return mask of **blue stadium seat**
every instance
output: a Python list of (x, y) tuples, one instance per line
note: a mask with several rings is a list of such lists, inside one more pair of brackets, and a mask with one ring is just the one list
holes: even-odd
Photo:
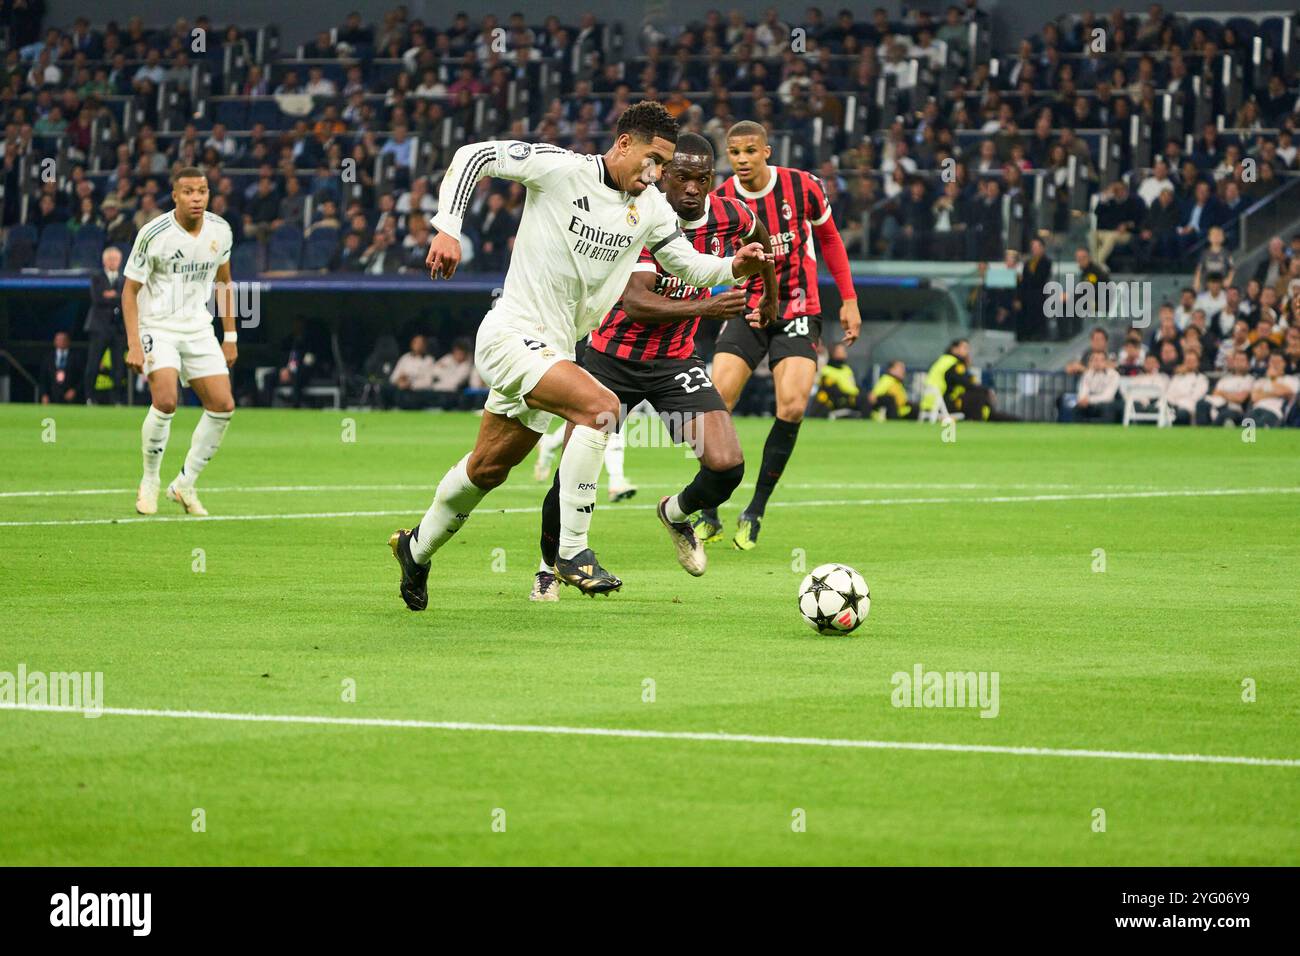
[(303, 252), (302, 267), (308, 270), (326, 270), (338, 246), (337, 234), (335, 230), (319, 230), (308, 239)]
[(90, 227), (84, 227), (78, 234), (72, 246), (69, 262), (69, 267), (90, 270), (101, 268), (101, 257), (104, 246), (102, 231), (95, 228), (92, 233)]
[(270, 235), (270, 240), (272, 244), (278, 241), (301, 243), (303, 238), (302, 230), (297, 225), (290, 223), (285, 223), (272, 231)]
[(36, 249), (35, 267), (44, 270), (57, 270), (67, 268), (67, 262), (69, 247), (66, 242), (61, 243), (54, 241), (48, 242), (42, 241)]
[(246, 241), (236, 244), (232, 252), (231, 265), (232, 277), (247, 279), (255, 277), (261, 270), (260, 265), (260, 256), (261, 248), (256, 241)]
[(251, 103), (249, 114), (249, 128), (256, 123), (263, 123), (268, 130), (283, 130), (291, 127), (293, 123), (293, 118), (285, 117), (274, 100), (256, 100)]
[(4, 252), (4, 271), (13, 272), (32, 267), (35, 263), (38, 232), (35, 227), (26, 224), (11, 226), (6, 237)]
[(71, 244), (71, 235), (65, 223), (49, 223), (40, 229), (40, 245), (61, 244), (66, 247)]
[(268, 258), (268, 271), (295, 271), (301, 268), (302, 244), (300, 240), (287, 238), (274, 239), (269, 243)]
[(250, 128), (248, 122), (249, 110), (247, 101), (241, 100), (225, 100), (216, 102), (213, 114), (213, 121), (222, 123), (230, 130), (241, 130)]

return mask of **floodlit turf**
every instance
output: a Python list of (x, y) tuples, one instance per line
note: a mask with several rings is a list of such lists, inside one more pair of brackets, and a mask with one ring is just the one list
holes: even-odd
[[(590, 601), (567, 589), (557, 605), (528, 603), (541, 494), (527, 461), (436, 558), (428, 613), (403, 608), (386, 537), (422, 515), (438, 477), (471, 443), (478, 420), (468, 415), (240, 410), (199, 488), (213, 517), (270, 516), (267, 520), (183, 520), (72, 524), (75, 519), (134, 519), (140, 410), (0, 406), (0, 662), (0, 672), (102, 671), (105, 707), (483, 723), (1300, 759), (1299, 542), (1300, 432), (1259, 432), (1252, 444), (1232, 430), (964, 424), (948, 444), (937, 425), (809, 421), (752, 553), (712, 545), (707, 576), (694, 580), (679, 568), (652, 506), (693, 472), (679, 450), (629, 448), (626, 469), (642, 491), (631, 503), (597, 507), (592, 540), (604, 564), (627, 581), (623, 594)], [(755, 742), (79, 715), (0, 710), (0, 864), (1300, 864), (1300, 767), (970, 752), (927, 752)], [(797, 615), (795, 589), (805, 569), (832, 560), (857, 567), (872, 587), (870, 619), (850, 638), (818, 638)], [(893, 674), (923, 670), (997, 672), (998, 710), (893, 707)], [(191, 408), (176, 415), (163, 478), (176, 473), (197, 415)], [(739, 422), (752, 477), (769, 423)], [(14, 496), (79, 488), (112, 494)], [(160, 517), (179, 518), (178, 506), (161, 501)]]

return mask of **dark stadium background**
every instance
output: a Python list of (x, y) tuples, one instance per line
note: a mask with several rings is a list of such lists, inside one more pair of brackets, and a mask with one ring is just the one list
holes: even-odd
[[(259, 326), (243, 329), (235, 384), (242, 403), (260, 402), (256, 368), (285, 362), (286, 340), (304, 327), (315, 359), (311, 380), (356, 403), (375, 376), (375, 341), (391, 335), (400, 347), (417, 331), (429, 335), (437, 355), (469, 333), (499, 287), (506, 256), (479, 251), (454, 282), (435, 289), (426, 281), (418, 244), (382, 276), (348, 272), (338, 256), (350, 227), (346, 205), (358, 198), (366, 219), (359, 241), (364, 249), (384, 217), (380, 197), (425, 178), (433, 195), (451, 151), (467, 140), (519, 136), (561, 142), (581, 151), (604, 151), (610, 122), (584, 132), (583, 98), (605, 114), (613, 98), (602, 71), (617, 66), (633, 100), (647, 92), (643, 69), (653, 46), (659, 63), (651, 92), (720, 143), (719, 96), (711, 89), (710, 65), (723, 73), (731, 119), (769, 118), (776, 163), (787, 163), (838, 181), (831, 185), (836, 217), (855, 265), (865, 333), (849, 360), (865, 386), (887, 359), (923, 370), (956, 334), (971, 334), (975, 361), (1012, 410), (1031, 418), (1055, 418), (1060, 396), (1077, 386), (1064, 371), (1084, 348), (1093, 321), (1050, 324), (1010, 313), (997, 290), (985, 287), (981, 263), (997, 263), (1007, 248), (1024, 251), (1034, 232), (1049, 230), (1048, 258), (1068, 271), (1077, 245), (1086, 245), (1096, 196), (1118, 177), (1138, 185), (1168, 137), (1197, 136), (1202, 120), (1224, 127), (1216, 155), (1197, 157), (1198, 175), (1208, 177), (1228, 144), (1242, 143), (1243, 156), (1277, 134), (1280, 113), (1262, 114), (1257, 129), (1243, 132), (1232, 127), (1251, 96), (1267, 96), (1265, 76), (1283, 76), (1287, 98), (1294, 98), (1297, 48), (1285, 13), (1243, 9), (1234, 15), (1216, 0), (1193, 0), (1164, 6), (1170, 40), (1143, 38), (1147, 6), (1125, 10), (1127, 39), (1114, 34), (1111, 9), (1096, 9), (1095, 25), (1106, 31), (1105, 68), (1076, 78), (1077, 93), (1094, 102), (1097, 78), (1120, 65), (1131, 80), (1143, 55), (1153, 55), (1157, 95), (1164, 89), (1170, 41), (1184, 48), (1189, 72), (1222, 78), (1224, 52), (1240, 71), (1230, 83), (1208, 83), (1134, 137), (1122, 121), (1080, 125), (1076, 140), (1084, 145), (1069, 187), (1052, 189), (1050, 176), (1027, 170), (1020, 193), (1001, 197), (994, 225), (972, 223), (972, 232), (954, 246), (917, 248), (893, 230), (907, 219), (880, 168), (890, 127), (901, 116), (903, 136), (912, 139), (931, 95), (948, 127), (955, 82), (968, 84), (967, 110), (978, 127), (985, 88), (996, 90), (1019, 117), (1019, 135), (1028, 140), (1034, 105), (1052, 105), (1054, 141), (1069, 125), (1059, 81), (1036, 82), (1033, 103), (1018, 102), (1006, 86), (1016, 52), (1025, 39), (1041, 59), (1047, 23), (1060, 29), (1060, 62), (1082, 65), (1079, 8), (1063, 1), (958, 3), (962, 42), (953, 42), (942, 67), (921, 70), (911, 91), (887, 77), (885, 67), (859, 72), (857, 52), (844, 53), (843, 32), (836, 33), (840, 7), (825, 4), (821, 32), (810, 24), (810, 4), (736, 2), (718, 7), (724, 26), (733, 10), (750, 26), (761, 26), (771, 14), (789, 30), (760, 57), (769, 70), (770, 117), (735, 73), (734, 43), (711, 65), (700, 41), (708, 7), (653, 2), (595, 14), (523, 1), (492, 11), (505, 29), (508, 60), (519, 47), (512, 14), (534, 33), (535, 59), (512, 73), (498, 96), (473, 92), (460, 103), (452, 92), (422, 99), (392, 92), (403, 62), (385, 58), (379, 37), (398, 37), (398, 50), (409, 50), (421, 24), (431, 48), (456, 24), (457, 4), (366, 8), (346, 58), (312, 58), (319, 30), (345, 31), (351, 2), (273, 8), (246, 1), (207, 11), (145, 2), (113, 18), (128, 41), (138, 16), (144, 45), (126, 50), (125, 76), (134, 76), (138, 51), (189, 43), (194, 26), (207, 22), (206, 51), (192, 54), (186, 75), (158, 90), (116, 80), (119, 94), (105, 98), (112, 120), (95, 122), (93, 144), (69, 154), (72, 137), (37, 134), (28, 142), (12, 120), (64, 99), (74, 109), (76, 63), (61, 61), (48, 101), (24, 78), (0, 102), (6, 124), (3, 275), (0, 275), (0, 375), (12, 401), (36, 398), (38, 371), (57, 329), (84, 348), (87, 269), (95, 267), (104, 238), (93, 221), (77, 234), (58, 226), (75, 212), (77, 180), (88, 179), (95, 210), (115, 184), (116, 148), (126, 142), (133, 191), (145, 191), (148, 177), (137, 168), (142, 124), (155, 128), (159, 209), (167, 209), (167, 171), (181, 160), (204, 160), (202, 143), (223, 122), (240, 149), (213, 174), (214, 207), (225, 176), (231, 187), (217, 209), (236, 225), (235, 277), (261, 285)], [(1241, 288), (1275, 235), (1289, 237), (1295, 217), (1293, 169), (1278, 169), (1275, 187), (1249, 188), (1228, 226)], [(283, 133), (294, 148), (294, 173), (311, 200), (302, 221), (245, 231), (234, 198), (254, 187), (263, 159), (275, 162)], [(1155, 302), (1174, 301), (1189, 281), (1202, 244), (1173, 256), (1118, 250), (1110, 263), (1113, 277), (1150, 282)], [(338, 96), (316, 96), (304, 116), (285, 113), (273, 98), (240, 95), (255, 62), (269, 70), (271, 89), (316, 65), (341, 88)], [(105, 11), (91, 3), (28, 4), (42, 14), (39, 27), (5, 4), (6, 52), (52, 28), (68, 33), (85, 16), (99, 43), (106, 32)], [(859, 49), (878, 43), (877, 25), (882, 14), (896, 37), (916, 42), (923, 14), (943, 28), (949, 4), (887, 4), (851, 8)], [(953, 156), (971, 167), (962, 194), (973, 204), (976, 182), (990, 178), (1003, 182), (1008, 140), (978, 129), (952, 129)], [(391, 135), (393, 106), (404, 104), (419, 150), (411, 175), (365, 153), (359, 165), (374, 185), (340, 181), (339, 163), (361, 150), (381, 150)], [(346, 119), (336, 130), (316, 128), (327, 106), (344, 109), (348, 64), (361, 66), (367, 105), (374, 110), (368, 140)], [(412, 91), (429, 64), (445, 85), (457, 80), (461, 49), (474, 46), (486, 12), (470, 8), (468, 34), (450, 37), (450, 56), (431, 55), (409, 76)], [(778, 85), (799, 60), (827, 69), (825, 111), (792, 100)], [(38, 204), (40, 161), (56, 159), (56, 210), (51, 227)], [(926, 185), (928, 205), (942, 185), (934, 155), (918, 155), (915, 173)], [(319, 199), (331, 191), (341, 203), (339, 229), (310, 227), (321, 215)], [(1203, 64), (1194, 48), (1234, 30), (1238, 48), (1220, 51)], [(504, 183), (484, 184), (468, 229), (471, 242), (489, 190), (518, 202)], [(997, 138), (997, 169), (975, 170), (982, 141)], [(840, 302), (828, 277), (823, 275), (824, 314), (833, 319)], [(855, 152), (865, 136), (876, 146), (864, 175)], [(1129, 323), (1109, 323), (1111, 351), (1116, 350)], [(805, 57), (789, 51), (800, 29), (810, 33)], [(683, 61), (675, 59), (684, 31), (697, 41)], [(545, 25), (555, 13), (568, 36), (559, 42)], [(708, 356), (714, 326), (704, 324), (700, 349)], [(260, 125), (265, 128), (266, 153), (250, 145)], [(194, 125), (197, 148), (184, 150), (185, 128)], [(476, 67), (475, 80), (490, 82), (489, 69)], [(818, 42), (831, 52), (825, 62), (816, 59)], [(294, 137), (294, 124), (306, 121), (306, 137)], [(396, 232), (403, 239), (410, 221), (401, 216)], [(283, 170), (270, 172), (278, 194)]]

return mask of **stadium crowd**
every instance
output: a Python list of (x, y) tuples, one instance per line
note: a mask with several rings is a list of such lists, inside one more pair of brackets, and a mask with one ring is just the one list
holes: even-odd
[[(136, 16), (125, 24), (50, 26), (12, 10), (1, 105), (5, 128), (3, 225), (33, 225), (6, 245), (6, 268), (57, 263), (60, 243), (43, 226), (64, 226), (64, 264), (97, 259), (90, 236), (121, 244), (167, 204), (165, 175), (175, 164), (202, 163), (212, 179), (213, 209), (235, 226), (244, 270), (328, 270), (388, 273), (420, 268), (426, 213), (436, 209), (436, 182), (452, 149), (467, 137), (520, 137), (598, 152), (623, 109), (640, 97), (660, 98), (686, 127), (713, 137), (725, 172), (724, 131), (739, 118), (766, 124), (782, 160), (819, 172), (840, 225), (862, 256), (1000, 261), (1009, 246), (1024, 253), (1033, 234), (1062, 234), (1095, 216), (1090, 253), (1103, 268), (1114, 258), (1177, 269), (1195, 262), (1212, 226), (1223, 226), (1230, 247), (1240, 213), (1281, 185), (1296, 165), (1296, 104), (1289, 67), (1247, 69), (1236, 86), (1218, 82), (1225, 55), (1247, 62), (1252, 38), (1239, 23), (1179, 19), (1153, 4), (1144, 15), (1084, 13), (1066, 23), (1051, 22), (1000, 58), (969, 48), (988, 17), (970, 0), (936, 18), (923, 11), (898, 24), (878, 9), (865, 21), (811, 7), (798, 23), (784, 23), (771, 11), (757, 23), (715, 10), (671, 33), (646, 25), (635, 38), (587, 13), (570, 25), (458, 14), (448, 23), (425, 23), (398, 6), (370, 25), (358, 13), (295, 50), (276, 52), (265, 31), (216, 26), (206, 17), (151, 30)], [(471, 211), (466, 268), (499, 272), (507, 262), (523, 190), (484, 182)], [(1042, 205), (1041, 218), (1008, 237), (1007, 217), (1023, 215), (1017, 196)], [(57, 158), (59, 176), (31, 179), (31, 159)], [(1148, 126), (1145, 150), (1129, 134), (1133, 116)], [(1178, 121), (1165, 117), (1164, 94), (1179, 99)]]
[[(975, 0), (962, 0), (937, 17), (920, 10), (895, 23), (880, 8), (863, 17), (811, 7), (794, 23), (770, 11), (755, 21), (716, 9), (672, 30), (648, 23), (633, 33), (590, 12), (529, 25), (521, 15), (426, 22), (397, 6), (370, 24), (357, 12), (295, 49), (281, 49), (273, 26), (218, 25), (206, 16), (153, 29), (136, 16), (124, 22), (46, 24), (42, 4), (6, 5), (4, 75), (0, 98), (5, 137), (1, 208), (4, 270), (98, 268), (105, 244), (128, 249), (137, 231), (169, 207), (167, 176), (178, 164), (202, 164), (211, 182), (211, 208), (235, 230), (235, 278), (299, 272), (422, 273), (438, 182), (452, 151), (469, 138), (515, 137), (600, 152), (623, 109), (640, 98), (660, 98), (684, 126), (712, 138), (726, 174), (725, 131), (740, 118), (766, 125), (777, 161), (818, 172), (850, 253), (869, 258), (974, 260), (1013, 268), (1021, 293), (1050, 277), (1053, 258), (1079, 243), (1095, 280), (1122, 268), (1190, 273), (1197, 297), (1220, 275), (1238, 305), (1259, 300), (1276, 281), (1241, 285), (1228, 267), (1245, 210), (1286, 188), (1297, 169), (1295, 67), (1282, 50), (1280, 17), (1187, 19), (1153, 3), (1144, 13), (1082, 11), (1020, 39), (991, 37), (991, 21)], [(507, 266), (525, 192), (517, 183), (479, 182), (466, 221), (463, 270), (498, 274)], [(1074, 331), (1046, 328), (1027, 294), (986, 297), (993, 323), (1032, 338)], [(1292, 295), (1275, 303), (1282, 329)], [(1264, 59), (1252, 63), (1257, 36)]]

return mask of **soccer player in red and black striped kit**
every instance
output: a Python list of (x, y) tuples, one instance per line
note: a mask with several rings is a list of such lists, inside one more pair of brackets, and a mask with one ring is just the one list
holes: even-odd
[[(816, 348), (821, 330), (815, 238), (843, 301), (840, 311), (843, 345), (851, 345), (858, 337), (861, 321), (847, 256), (820, 179), (806, 172), (768, 164), (771, 151), (763, 125), (743, 120), (728, 130), (727, 150), (734, 173), (714, 194), (744, 201), (764, 224), (771, 238), (779, 295), (778, 320), (767, 327), (755, 328), (743, 321), (728, 321), (719, 334), (712, 368), (713, 379), (728, 408), (733, 408), (754, 369), (767, 354), (776, 393), (776, 417), (765, 444), (753, 498), (739, 517), (733, 544), (742, 551), (754, 548), (767, 502), (791, 455), (817, 371)], [(697, 534), (705, 541), (721, 540), (723, 530), (716, 509), (703, 511), (695, 523)]]
[[(761, 325), (777, 316), (777, 276), (769, 261), (760, 273), (766, 291), (746, 310), (747, 289), (731, 289), (718, 295), (683, 282), (660, 267), (650, 249), (644, 249), (621, 298), (593, 334), (581, 360), (584, 369), (618, 396), (621, 416), (647, 399), (660, 415), (675, 442), (689, 442), (700, 464), (697, 474), (678, 494), (661, 499), (657, 514), (673, 542), (679, 563), (692, 575), (702, 575), (706, 566), (705, 552), (690, 523), (690, 516), (703, 508), (714, 508), (726, 501), (744, 476), (743, 455), (730, 413), (695, 349), (694, 336), (702, 317)], [(674, 158), (666, 166), (659, 186), (678, 217), (681, 231), (697, 250), (721, 257), (750, 242), (769, 243), (765, 228), (745, 203), (711, 194), (715, 178), (713, 146), (703, 136), (686, 132), (678, 136)], [(536, 573), (531, 600), (547, 601), (559, 599), (554, 570), (560, 527), (558, 475), (542, 508), (542, 568)]]

